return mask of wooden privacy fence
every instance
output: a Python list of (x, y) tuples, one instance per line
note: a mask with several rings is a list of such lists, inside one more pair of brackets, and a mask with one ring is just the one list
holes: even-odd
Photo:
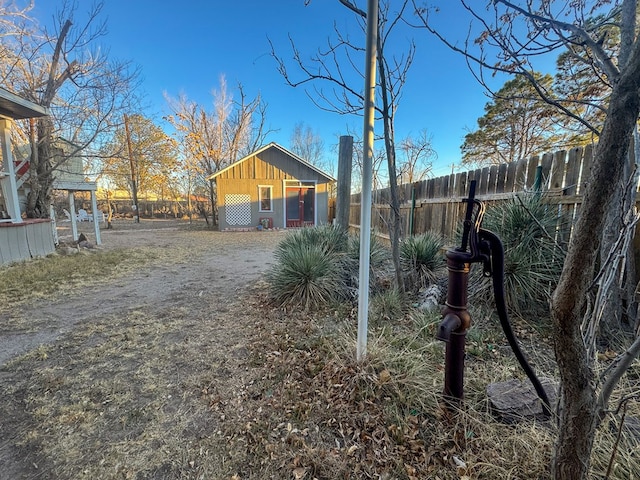
[[(454, 237), (464, 215), (466, 206), (460, 202), (468, 196), (470, 181), (476, 180), (476, 198), (486, 202), (488, 210), (494, 203), (514, 198), (518, 193), (533, 192), (537, 175), (541, 179), (540, 188), (546, 193), (545, 197), (548, 202), (558, 204), (560, 209), (572, 219), (579, 210), (583, 189), (591, 168), (593, 157), (592, 145), (537, 156), (511, 163), (491, 166), (399, 186), (402, 224), (405, 235), (417, 234), (432, 230), (450, 239)], [(391, 212), (389, 204), (389, 188), (372, 192), (372, 228), (388, 236), (391, 220)], [(360, 226), (360, 194), (355, 194), (351, 196), (350, 225)]]

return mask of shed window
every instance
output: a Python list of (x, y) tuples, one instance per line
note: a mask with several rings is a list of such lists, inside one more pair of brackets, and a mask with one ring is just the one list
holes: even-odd
[(272, 205), (272, 186), (259, 186), (259, 212), (273, 212)]

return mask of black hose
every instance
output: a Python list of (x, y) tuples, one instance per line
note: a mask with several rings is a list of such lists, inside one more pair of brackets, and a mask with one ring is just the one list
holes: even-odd
[(551, 416), (550, 404), (547, 394), (532, 368), (529, 364), (519, 346), (509, 320), (506, 305), (504, 290), (504, 248), (502, 243), (498, 236), (487, 230), (480, 230), (479, 235), (481, 239), (488, 242), (491, 253), (492, 276), (494, 293), (496, 308), (503, 331), (514, 353), (525, 373), (533, 385), (542, 405), (543, 414), (547, 417)]

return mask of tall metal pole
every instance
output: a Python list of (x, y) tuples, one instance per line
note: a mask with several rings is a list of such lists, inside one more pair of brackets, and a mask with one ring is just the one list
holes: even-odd
[(371, 217), (372, 165), (374, 142), (376, 70), (378, 12), (378, 0), (368, 0), (367, 13), (365, 82), (363, 148), (363, 160), (361, 206), (360, 256), (359, 275), (358, 327), (357, 348), (357, 361), (362, 360), (366, 355), (368, 323), (370, 251)]
[(126, 138), (130, 163), (132, 185), (132, 189), (133, 201), (135, 211), (134, 220), (135, 223), (139, 223), (140, 219), (139, 207), (137, 193), (137, 187), (135, 166), (133, 157), (128, 119), (128, 117), (125, 113), (124, 119)]

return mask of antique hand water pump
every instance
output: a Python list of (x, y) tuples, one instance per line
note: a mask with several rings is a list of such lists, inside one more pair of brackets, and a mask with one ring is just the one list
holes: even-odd
[(491, 276), (492, 280), (496, 307), (502, 328), (509, 343), (520, 364), (533, 385), (542, 403), (542, 408), (545, 415), (550, 415), (549, 402), (545, 391), (520, 349), (508, 319), (504, 293), (504, 250), (501, 240), (493, 233), (481, 228), (485, 207), (481, 201), (475, 199), (476, 180), (470, 182), (469, 198), (462, 200), (467, 204), (460, 247), (449, 249), (446, 253), (448, 273), (448, 284), (447, 299), (436, 338), (446, 342), (445, 357), (445, 381), (443, 395), (449, 404), (459, 404), (463, 398), (464, 363), (466, 334), (471, 325), (471, 317), (467, 309), (468, 282), (471, 263), (483, 263), (484, 276)]

